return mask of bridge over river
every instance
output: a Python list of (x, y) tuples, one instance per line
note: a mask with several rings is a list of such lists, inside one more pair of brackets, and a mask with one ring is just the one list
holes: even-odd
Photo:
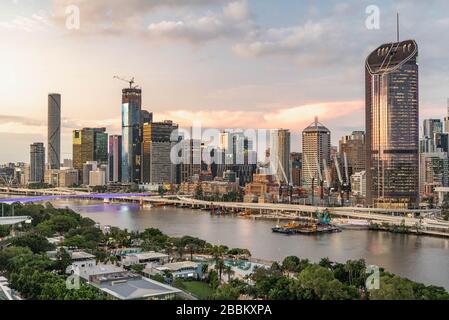
[[(119, 201), (137, 202), (143, 205), (147, 204), (168, 205), (201, 209), (221, 209), (235, 212), (248, 210), (274, 218), (290, 218), (313, 217), (316, 212), (324, 211), (324, 207), (290, 204), (227, 202), (214, 202), (198, 200), (183, 196), (168, 196), (162, 197), (146, 193), (106, 194), (94, 194), (81, 191), (66, 189), (28, 189), (0, 188), (0, 193), (25, 195), (29, 196), (18, 198), (0, 199), (0, 203), (29, 202), (37, 202), (50, 201), (56, 199), (81, 199), (102, 200), (106, 202)], [(449, 222), (435, 219), (435, 214), (441, 211), (434, 209), (425, 209), (417, 210), (347, 207), (329, 207), (330, 214), (336, 217), (367, 220), (378, 223), (387, 223), (393, 225), (403, 225), (417, 229), (422, 233), (449, 237)]]

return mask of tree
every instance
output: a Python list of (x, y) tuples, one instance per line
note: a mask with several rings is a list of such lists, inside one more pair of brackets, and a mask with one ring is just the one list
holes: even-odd
[(63, 248), (57, 251), (56, 258), (55, 267), (60, 273), (64, 274), (67, 268), (68, 267), (72, 264), (71, 255)]
[(235, 273), (233, 270), (231, 266), (226, 266), (225, 269), (225, 273), (228, 277), (228, 282), (232, 281), (231, 280), (232, 275), (236, 274)]
[(13, 257), (23, 255), (30, 255), (32, 254), (31, 250), (27, 247), (8, 247), (0, 251), (0, 270), (6, 271), (8, 269), (10, 261)]
[(198, 185), (195, 190), (195, 199), (199, 199), (200, 200), (204, 198), (203, 188), (202, 188), (201, 184), (198, 184)]
[(38, 253), (47, 251), (51, 250), (55, 248), (55, 246), (48, 242), (48, 241), (44, 236), (37, 234), (27, 234), (13, 240), (12, 243), (13, 246), (24, 247), (26, 247), (30, 248), (33, 253)]
[(213, 296), (213, 299), (218, 300), (236, 300), (240, 297), (242, 288), (232, 283), (227, 283), (219, 287)]
[(332, 271), (318, 265), (314, 264), (309, 266), (299, 274), (298, 279), (302, 287), (311, 291), (316, 299), (323, 299), (342, 298), (347, 296), (343, 292), (343, 284), (339, 281), (334, 278)]
[(7, 226), (0, 225), (0, 238), (2, 238), (8, 236), (10, 233), (10, 228), (11, 227)]
[(224, 270), (226, 266), (223, 259), (218, 259), (216, 262), (215, 267), (217, 271), (218, 269), (219, 277), (220, 282), (222, 279), (223, 270)]
[(290, 272), (298, 272), (300, 261), (300, 260), (298, 257), (294, 256), (289, 256), (284, 259), (282, 263), (282, 270)]
[(398, 276), (387, 274), (383, 274), (380, 279), (380, 288), (376, 290), (371, 290), (369, 293), (369, 300), (414, 300), (415, 298), (412, 282), (406, 279), (403, 279)]
[(218, 277), (218, 273), (214, 270), (210, 270), (208, 274), (208, 280), (209, 286), (213, 289), (217, 289), (219, 285), (220, 282)]

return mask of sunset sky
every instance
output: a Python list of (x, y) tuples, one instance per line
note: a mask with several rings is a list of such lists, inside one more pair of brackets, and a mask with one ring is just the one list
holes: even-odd
[[(224, 128), (288, 128), (293, 131), (292, 150), (300, 150), (300, 131), (313, 121), (315, 114), (332, 132), (334, 145), (342, 135), (355, 130), (364, 130), (364, 61), (369, 52), (382, 43), (396, 40), (396, 11), (401, 13), (401, 39), (416, 39), (420, 52), (420, 97), (422, 118), (445, 116), (449, 86), (449, 1), (384, 1), (208, 0), (1, 0), (0, 8), (0, 161), (29, 161), (29, 143), (46, 141), (47, 93), (61, 92), (63, 121), (62, 158), (71, 158), (71, 131), (78, 127), (106, 126), (109, 133), (120, 133), (121, 88), (127, 84), (113, 79), (114, 75), (134, 77), (143, 90), (143, 108), (153, 112), (156, 120), (172, 119), (185, 127), (191, 126), (193, 120), (200, 120), (203, 127)], [(67, 30), (65, 8), (71, 4), (80, 6), (80, 30)], [(374, 4), (380, 8), (380, 30), (368, 30), (365, 25), (366, 7)]]

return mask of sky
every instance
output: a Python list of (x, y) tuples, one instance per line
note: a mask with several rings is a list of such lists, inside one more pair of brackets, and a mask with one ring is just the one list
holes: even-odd
[[(143, 108), (153, 112), (156, 120), (172, 119), (183, 127), (189, 127), (198, 120), (204, 128), (289, 128), (292, 133), (292, 151), (299, 151), (301, 143), (300, 132), (317, 117), (332, 131), (333, 144), (337, 144), (340, 137), (356, 130), (364, 130), (364, 63), (368, 54), (382, 43), (396, 40), (396, 12), (400, 13), (400, 40), (415, 39), (419, 45), (421, 118), (446, 116), (446, 102), (449, 95), (449, 2), (442, 0), (360, 1), (274, 0), (2, 0), (0, 5), (0, 162), (29, 161), (29, 145), (34, 142), (46, 142), (47, 93), (57, 92), (62, 94), (62, 158), (71, 158), (71, 131), (78, 128), (106, 126), (110, 134), (120, 133), (121, 89), (127, 84), (112, 78), (116, 75), (127, 78), (134, 77), (143, 91)], [(372, 5), (379, 10), (379, 25), (367, 24), (373, 16)]]

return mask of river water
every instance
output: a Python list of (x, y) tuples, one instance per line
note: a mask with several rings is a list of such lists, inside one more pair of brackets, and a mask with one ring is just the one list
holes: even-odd
[(231, 247), (248, 248), (254, 257), (269, 260), (281, 260), (287, 256), (294, 255), (317, 262), (324, 257), (328, 257), (334, 261), (343, 262), (349, 259), (355, 259), (364, 258), (368, 263), (380, 266), (391, 272), (422, 283), (443, 286), (449, 290), (449, 239), (436, 238), (423, 236), (393, 234), (384, 232), (348, 230), (335, 234), (327, 234), (315, 236), (288, 236), (271, 232), (271, 228), (277, 223), (273, 221), (256, 221), (251, 219), (232, 217), (213, 216), (204, 211), (169, 207), (163, 208), (141, 208), (137, 205), (128, 203), (120, 204), (104, 204), (98, 201), (80, 200), (53, 200), (54, 207), (69, 207), (86, 217), (90, 218), (103, 225), (110, 225), (131, 230), (143, 230), (150, 227), (157, 228), (168, 235), (173, 236), (191, 235), (205, 240), (214, 244), (221, 244)]

